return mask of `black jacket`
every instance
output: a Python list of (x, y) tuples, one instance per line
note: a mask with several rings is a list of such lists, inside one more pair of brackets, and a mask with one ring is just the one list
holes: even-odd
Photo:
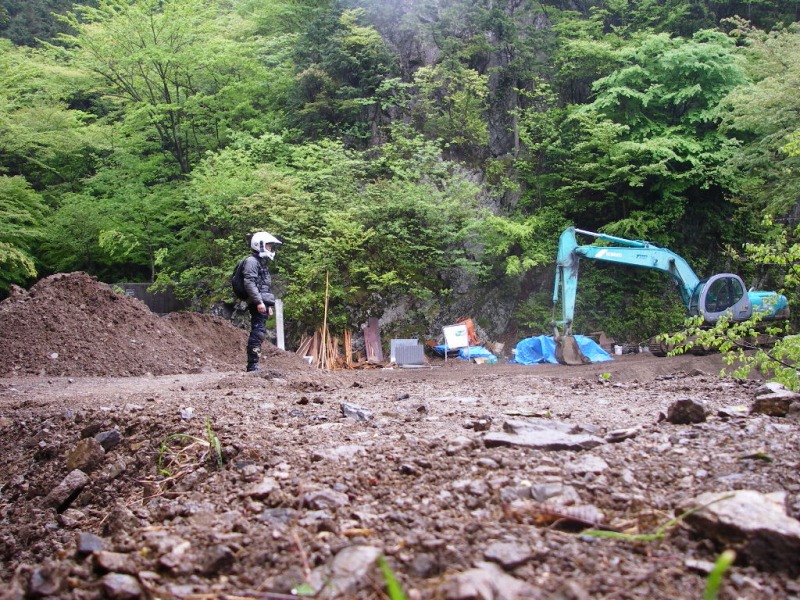
[(275, 304), (275, 298), (271, 291), (271, 276), (263, 260), (259, 259), (257, 255), (253, 254), (245, 260), (242, 269), (245, 289), (248, 296), (247, 303), (250, 305), (257, 305), (262, 302), (269, 307)]

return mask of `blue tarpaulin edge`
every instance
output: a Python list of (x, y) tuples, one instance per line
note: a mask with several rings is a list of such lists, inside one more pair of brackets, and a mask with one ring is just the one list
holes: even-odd
[[(467, 360), (475, 358), (489, 357), (494, 356), (491, 352), (481, 346), (471, 346), (468, 348), (461, 348), (457, 350), (458, 357)], [(444, 345), (431, 346), (431, 349), (438, 355), (444, 357), (445, 351), (446, 349), (448, 353), (448, 356), (452, 356), (456, 353), (456, 349), (452, 348), (448, 348)]]

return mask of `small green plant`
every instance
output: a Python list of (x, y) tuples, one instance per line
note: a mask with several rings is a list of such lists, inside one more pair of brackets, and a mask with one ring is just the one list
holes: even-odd
[[(723, 316), (712, 327), (705, 326), (701, 317), (694, 317), (686, 321), (686, 329), (671, 336), (664, 335), (658, 336), (659, 341), (674, 349), (668, 355), (681, 354), (695, 347), (722, 353), (725, 364), (732, 367), (730, 375), (736, 378), (745, 379), (751, 371), (758, 370), (772, 381), (777, 381), (793, 391), (800, 389), (800, 378), (797, 367), (800, 362), (800, 337), (793, 335), (787, 335), (789, 325), (780, 323), (766, 325), (763, 321), (763, 313), (755, 313), (748, 321), (734, 322)], [(727, 369), (722, 369), (721, 376), (728, 374)], [(775, 342), (771, 349), (767, 347), (770, 341)]]
[(210, 418), (207, 415), (206, 420), (206, 436), (214, 453), (216, 459), (217, 467), (222, 469), (223, 461), (221, 443), (219, 439), (215, 434), (211, 426)]
[(377, 560), (378, 565), (380, 569), (386, 584), (387, 593), (390, 599), (391, 600), (406, 600), (406, 597), (394, 573), (388, 564), (384, 556), (380, 556)]
[(293, 587), (291, 591), (293, 596), (308, 597), (317, 597), (317, 592), (310, 584), (306, 583), (302, 583), (297, 586)]
[(605, 382), (610, 381), (612, 377), (611, 373), (605, 372), (600, 375), (600, 377), (601, 381)]
[(206, 417), (205, 439), (193, 435), (181, 433), (170, 434), (162, 441), (159, 447), (157, 462), (158, 472), (168, 478), (177, 478), (205, 462), (210, 454), (219, 469), (223, 466), (223, 460), (220, 440), (213, 431), (210, 418)]
[(714, 566), (708, 576), (707, 582), (703, 598), (703, 600), (716, 600), (724, 580), (724, 576), (736, 559), (736, 554), (732, 549), (727, 549), (720, 554), (715, 562)]
[(615, 531), (592, 529), (582, 531), (580, 535), (587, 535), (593, 537), (601, 537), (625, 540), (630, 541), (658, 541), (663, 540), (666, 536), (668, 531), (693, 514), (715, 503), (732, 498), (734, 495), (730, 494), (698, 507), (691, 508), (658, 527), (653, 533), (645, 534), (631, 534)]

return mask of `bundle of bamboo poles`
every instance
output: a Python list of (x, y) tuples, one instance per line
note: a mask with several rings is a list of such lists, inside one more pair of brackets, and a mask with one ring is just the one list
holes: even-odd
[(342, 349), (340, 351), (340, 341), (338, 337), (332, 336), (326, 329), (320, 328), (312, 336), (303, 338), (296, 352), (298, 354), (305, 357), (310, 355), (312, 367), (328, 370), (355, 368), (360, 361), (353, 361), (352, 342), (352, 332), (344, 331), (341, 342)]
[(304, 357), (311, 356), (311, 366), (326, 370), (331, 370), (343, 368), (356, 368), (367, 365), (372, 366), (367, 362), (360, 359), (353, 361), (352, 342), (352, 335), (350, 331), (345, 331), (342, 338), (343, 352), (339, 352), (339, 339), (331, 336), (327, 326), (329, 291), (329, 273), (326, 272), (324, 315), (322, 327), (310, 337), (301, 340), (297, 353)]

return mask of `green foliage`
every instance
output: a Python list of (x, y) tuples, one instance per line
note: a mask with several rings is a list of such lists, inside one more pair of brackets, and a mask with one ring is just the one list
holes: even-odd
[(224, 143), (230, 127), (235, 125), (243, 103), (254, 103), (258, 87), (251, 84), (260, 72), (246, 44), (235, 40), (236, 30), (232, 23), (220, 16), (219, 3), (202, 0), (101, 0), (98, 7), (79, 6), (64, 19), (77, 33), (59, 38), (70, 50), (67, 54), (76, 65), (97, 75), (99, 85), (108, 96), (123, 102), (118, 114), (127, 131), (151, 130), (159, 141), (159, 150), (168, 152), (185, 175), (206, 150), (220, 147)]
[(519, 138), (525, 150), (517, 158), (515, 164), (519, 179), (526, 184), (526, 193), (517, 206), (518, 211), (524, 213), (542, 208), (544, 204), (550, 201), (557, 177), (554, 173), (554, 166), (566, 157), (566, 149), (562, 142), (560, 125), (565, 116), (565, 110), (558, 105), (558, 97), (550, 86), (544, 81), (534, 80), (535, 87), (533, 91), (519, 90), (524, 106), (515, 110)]
[[(262, 139), (248, 141), (208, 156), (194, 171), (186, 189), (167, 216), (167, 223), (180, 229), (180, 244), (172, 244), (159, 256), (162, 269), (157, 278), (163, 286), (176, 281), (178, 295), (193, 295), (199, 283), (215, 282), (213, 292), (205, 294), (204, 301), (211, 302), (224, 298), (232, 300), (230, 289), (225, 283), (233, 262), (249, 252), (246, 235), (259, 230), (273, 231), (289, 243), (295, 240), (293, 226), (297, 221), (294, 217), (304, 197), (298, 183), (291, 175), (291, 170), (258, 161), (257, 156), (279, 156), (287, 150), (285, 144), (274, 136), (267, 135)], [(275, 212), (276, 205), (284, 208), (286, 221)]]
[(208, 461), (213, 463), (218, 468), (222, 468), (223, 460), (221, 442), (214, 432), (209, 417), (206, 417), (205, 428), (205, 437), (181, 433), (170, 434), (160, 444), (157, 457), (157, 469), (160, 474), (172, 480), (177, 480)]
[(392, 600), (405, 600), (406, 597), (394, 573), (384, 557), (380, 556), (377, 560), (378, 565), (384, 579), (388, 596)]
[(7, 290), (11, 284), (22, 285), (37, 275), (34, 257), (31, 252), (35, 242), (41, 238), (41, 228), (44, 223), (46, 209), (40, 197), (22, 177), (0, 176), (0, 290)]
[(609, 265), (597, 262), (583, 261), (581, 265), (580, 283), (576, 300), (574, 331), (587, 334), (601, 330), (619, 342), (639, 344), (662, 332), (677, 330), (684, 321), (686, 312), (672, 281), (662, 274), (640, 269)]
[(585, 148), (579, 147), (567, 165), (573, 174), (565, 189), (584, 195), (593, 205), (594, 211), (603, 211), (605, 222), (647, 214), (648, 226), (658, 232), (668, 229), (681, 219), (687, 198), (711, 197), (728, 184), (727, 164), (733, 147), (718, 131), (716, 125), (721, 117), (718, 106), (727, 93), (745, 80), (734, 53), (733, 41), (718, 33), (705, 31), (695, 34), (691, 40), (672, 38), (664, 34), (647, 36), (619, 52), (620, 67), (594, 84), (595, 100), (565, 122), (583, 133)]
[(701, 506), (691, 508), (678, 515), (656, 528), (653, 533), (643, 534), (636, 534), (622, 533), (615, 531), (591, 529), (582, 531), (580, 535), (586, 535), (591, 537), (616, 539), (639, 542), (647, 542), (663, 540), (671, 530), (677, 526), (687, 518), (694, 514), (715, 503), (730, 499), (734, 496), (731, 494), (719, 498)]
[(220, 440), (213, 430), (211, 423), (210, 417), (206, 416), (206, 439), (209, 443), (209, 445), (216, 463), (217, 468), (222, 468), (223, 462), (222, 449)]
[(244, 18), (253, 22), (258, 33), (265, 36), (278, 37), (282, 35), (295, 33), (306, 27), (309, 22), (313, 21), (316, 15), (325, 8), (328, 2), (324, 0), (237, 0), (234, 4), (235, 11)]
[(414, 83), (417, 89), (416, 101), (412, 110), (415, 119), (421, 130), (431, 137), (441, 139), (468, 152), (474, 152), (477, 147), (483, 147), (488, 141), (488, 133), (487, 124), (484, 116), (487, 109), (488, 78), (458, 63), (442, 63), (429, 67), (422, 67), (415, 72)]
[(793, 335), (786, 335), (788, 331), (785, 323), (763, 323), (763, 315), (755, 314), (749, 320), (741, 322), (732, 322), (724, 316), (711, 326), (705, 325), (700, 317), (687, 320), (684, 329), (671, 336), (666, 336), (666, 342), (674, 346), (673, 354), (681, 354), (695, 347), (710, 351), (716, 351), (723, 354), (723, 359), (728, 366), (734, 366), (731, 370), (723, 369), (722, 375), (729, 374), (734, 377), (744, 379), (754, 370), (794, 391), (800, 390), (800, 379), (797, 368), (800, 363), (800, 339)]
[(410, 127), (402, 123), (396, 123), (389, 130), (389, 141), (381, 147), (381, 152), (372, 162), (370, 172), (373, 176), (378, 177), (382, 176), (416, 182), (426, 179), (438, 184), (446, 182), (450, 176), (453, 165), (441, 160), (442, 148), (438, 142), (429, 140), (417, 133)]
[[(800, 341), (796, 335), (788, 335), (791, 331), (788, 323), (763, 321), (763, 315), (756, 312), (748, 321), (734, 323), (723, 317), (711, 327), (704, 327), (699, 321), (689, 322), (685, 333), (675, 339), (676, 343), (683, 343), (686, 349), (696, 346), (717, 350), (723, 354), (727, 365), (736, 367), (730, 373), (735, 377), (746, 378), (753, 369), (793, 390), (800, 390), (800, 383), (797, 368), (800, 363)], [(770, 242), (761, 244), (746, 244), (745, 249), (749, 261), (759, 265), (776, 266), (783, 277), (783, 286), (794, 314), (798, 299), (798, 288), (800, 284), (800, 245), (797, 241), (800, 230), (790, 231), (778, 226), (777, 233)], [(763, 344), (766, 335), (766, 340), (775, 341), (771, 348)], [(766, 219), (765, 226), (772, 226), (771, 220)]]
[(446, 292), (446, 273), (459, 263), (462, 253), (459, 243), (472, 216), (475, 189), (466, 182), (452, 177), (439, 188), (430, 182), (399, 179), (373, 181), (361, 187), (352, 182), (340, 181), (336, 191), (329, 188), (332, 179), (341, 180), (348, 172), (354, 177), (366, 166), (364, 157), (343, 153), (338, 163), (350, 163), (350, 169), (341, 169), (323, 178), (307, 169), (297, 175), (306, 186), (307, 197), (278, 209), (275, 216), (297, 235), (298, 244), (284, 249), (285, 260), (293, 262), (289, 270), (279, 263), (277, 268), (286, 278), (291, 317), (307, 327), (317, 326), (322, 320), (326, 273), (330, 276), (329, 299), (329, 321), (336, 328), (357, 325), (373, 314), (379, 314), (383, 307), (404, 297), (423, 299)]
[(35, 189), (44, 191), (49, 196), (57, 196), (60, 189), (69, 189), (94, 163), (93, 155), (109, 147), (102, 128), (98, 126), (87, 112), (72, 107), (89, 84), (90, 78), (84, 73), (67, 67), (39, 51), (14, 48), (4, 40), (0, 40), (0, 143), (2, 162), (0, 170), (11, 175), (23, 175)]
[(553, 26), (557, 36), (557, 43), (552, 51), (555, 70), (552, 85), (564, 102), (575, 104), (583, 104), (590, 98), (593, 81), (609, 74), (618, 64), (617, 52), (624, 42), (621, 37), (606, 30), (603, 23), (603, 13), (594, 10), (589, 16), (569, 11), (562, 11), (553, 13)]
[(475, 224), (476, 235), (483, 247), (483, 260), (489, 263), (496, 261), (501, 265), (503, 273), (507, 276), (519, 276), (540, 265), (551, 265), (557, 249), (558, 236), (567, 224), (556, 214), (546, 211), (541, 211), (535, 215), (522, 218), (508, 218), (485, 213), (479, 222)]
[[(800, 364), (800, 341), (796, 335), (790, 335), (789, 323), (764, 321), (762, 313), (756, 311), (750, 319), (742, 322), (732, 322), (724, 316), (711, 326), (705, 325), (700, 318), (687, 321), (685, 330), (667, 340), (678, 347), (676, 353), (684, 352), (695, 346), (721, 352), (727, 365), (734, 366), (731, 373), (734, 377), (746, 378), (753, 369), (793, 390), (800, 390), (800, 380), (797, 369)], [(791, 307), (795, 307), (798, 300), (797, 292), (800, 273), (800, 247), (796, 241), (791, 241), (798, 233), (781, 229), (771, 243), (759, 244), (748, 244), (745, 248), (749, 261), (763, 265), (777, 265), (783, 274), (786, 293)]]
[(796, 59), (800, 52), (800, 27), (796, 26), (767, 33), (752, 28), (748, 23), (741, 23), (731, 34), (744, 45), (747, 71), (754, 80), (754, 84), (734, 89), (724, 100), (723, 131), (742, 142), (741, 148), (732, 158), (731, 167), (741, 170), (744, 176), (738, 190), (742, 204), (759, 216), (765, 213), (780, 216), (792, 210), (800, 196), (800, 179), (796, 176), (800, 165), (800, 155), (792, 150), (792, 137), (800, 128), (800, 98), (797, 93), (797, 82), (800, 77), (800, 65)]
[[(271, 270), (285, 302), (287, 317), (303, 332), (321, 326), (328, 276), (328, 324), (336, 331), (356, 326), (388, 304), (409, 297), (423, 299), (447, 292), (447, 274), (466, 261), (461, 243), (474, 215), (476, 187), (454, 173), (451, 165), (435, 159), (434, 148), (422, 139), (406, 138), (384, 145), (385, 153), (369, 155), (344, 148), (343, 144), (327, 141), (294, 147), (270, 134), (257, 139), (242, 139), (236, 146), (208, 156), (192, 174), (191, 187), (181, 203), (182, 233), (187, 241), (180, 247), (185, 254), (165, 257), (164, 282), (174, 277), (185, 290), (193, 289), (198, 283), (211, 281), (228, 297), (230, 293), (225, 282), (234, 261), (248, 252), (244, 235), (261, 228), (272, 232), (285, 241)], [(214, 293), (208, 299), (220, 299)]]
[[(54, 15), (54, 13), (63, 13), (71, 8), (74, 4), (73, 0), (1, 0), (0, 5), (0, 36), (9, 39), (18, 45), (35, 46), (38, 40), (47, 40), (66, 30)], [(93, 0), (83, 0), (88, 3)]]
[(777, 286), (783, 288), (789, 300), (790, 305), (796, 306), (800, 301), (800, 226), (791, 229), (779, 224), (774, 224), (771, 219), (765, 218), (762, 222), (763, 227), (770, 231), (768, 239), (761, 243), (746, 243), (743, 248), (746, 261), (775, 271), (779, 277), (773, 279)]
[(787, 156), (793, 157), (800, 156), (800, 130), (789, 135), (787, 143), (783, 149)]
[(517, 305), (513, 317), (519, 328), (521, 337), (526, 337), (552, 334), (553, 329), (552, 324), (556, 318), (552, 302), (552, 292), (542, 292), (531, 294)]
[(343, 10), (335, 3), (330, 11), (320, 12), (318, 16), (298, 39), (295, 54), (298, 72), (296, 82), (294, 120), (296, 126), (315, 138), (337, 133), (344, 136), (349, 143), (361, 145), (376, 138), (384, 117), (381, 102), (374, 94), (394, 72), (394, 59), (376, 29), (365, 21), (365, 13), (363, 9)]
[(745, 81), (730, 40), (713, 32), (700, 32), (689, 41), (662, 35), (641, 35), (625, 41), (601, 35), (586, 24), (586, 37), (576, 36), (575, 51), (601, 36), (606, 60), (600, 68), (609, 72), (594, 83), (595, 101), (583, 107), (560, 108), (544, 86), (530, 98), (531, 107), (520, 112), (520, 133), (530, 154), (525, 154), (519, 170), (530, 184), (528, 196), (517, 207), (521, 210), (537, 210), (548, 199), (552, 208), (584, 227), (601, 227), (610, 233), (675, 245), (677, 230), (698, 228), (691, 233), (722, 239), (734, 207), (721, 194), (733, 184), (731, 170), (726, 166), (734, 146), (717, 131), (719, 102), (730, 89)]
[(100, 236), (103, 231), (110, 228), (110, 221), (108, 215), (91, 197), (78, 194), (63, 195), (61, 204), (53, 213), (45, 225), (41, 243), (38, 249), (41, 254), (44, 267), (51, 272), (84, 271), (95, 274), (103, 274), (110, 262), (110, 258), (100, 245)]

